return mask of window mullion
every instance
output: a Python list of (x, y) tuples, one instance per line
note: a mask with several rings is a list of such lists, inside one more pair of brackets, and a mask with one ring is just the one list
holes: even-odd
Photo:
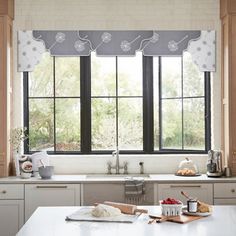
[(54, 140), (54, 152), (58, 151), (56, 149), (56, 97), (55, 99), (56, 95), (56, 82), (55, 73), (56, 75), (55, 69), (56, 71), (55, 62), (55, 57), (53, 57), (53, 122), (54, 130), (53, 128)]
[(206, 151), (207, 151), (211, 149), (211, 102), (210, 77), (210, 72), (205, 72), (204, 75), (204, 84), (205, 102), (205, 147)]
[(162, 136), (162, 59), (163, 58), (159, 57), (158, 64), (159, 68), (158, 69), (159, 77), (158, 75), (159, 84), (158, 82), (159, 86), (159, 94), (158, 92), (159, 98), (159, 150), (162, 150), (163, 149)]
[[(29, 72), (23, 72), (23, 92), (24, 100), (23, 98), (24, 104), (24, 127), (26, 127), (27, 128), (26, 133), (27, 136), (29, 137), (29, 80)], [(29, 153), (29, 139), (30, 138), (28, 138), (24, 140), (24, 153)]]
[(82, 56), (84, 57), (80, 57), (80, 78), (81, 84), (80, 88), (81, 102), (81, 152), (86, 154), (91, 152), (91, 57), (89, 56)]
[(182, 150), (184, 150), (184, 111), (183, 96), (184, 96), (183, 91), (183, 55), (181, 58), (181, 103), (182, 109), (181, 107), (182, 113)]
[(151, 57), (144, 56), (143, 59), (143, 148), (145, 153), (149, 153), (153, 152), (154, 146), (154, 134), (153, 136), (154, 131), (153, 112), (153, 58)]
[(119, 97), (118, 96), (119, 93), (118, 88), (119, 84), (118, 83), (118, 58), (116, 55), (116, 96), (115, 94), (116, 100), (116, 146), (118, 149), (119, 145), (119, 125), (118, 118), (119, 114), (118, 109), (119, 109), (118, 100)]

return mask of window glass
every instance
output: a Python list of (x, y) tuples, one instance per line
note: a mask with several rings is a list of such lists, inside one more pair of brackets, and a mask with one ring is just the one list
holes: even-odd
[(142, 96), (142, 80), (143, 76), (142, 65), (142, 52), (138, 52), (137, 51), (136, 56), (130, 57), (132, 56), (126, 57), (118, 57), (118, 95), (121, 96), (133, 96), (131, 95), (138, 96)]
[(205, 120), (204, 111), (204, 98), (192, 98), (190, 99), (184, 99), (183, 105), (184, 109), (184, 140), (184, 149), (203, 150), (205, 146), (205, 127), (204, 118)]
[(29, 146), (30, 150), (35, 151), (39, 151), (43, 150), (52, 151), (54, 146), (54, 132), (53, 111), (53, 99), (31, 99), (29, 102)]
[(162, 105), (162, 148), (165, 149), (182, 149), (182, 105), (181, 100), (177, 99), (172, 99), (170, 100), (163, 100)]
[(92, 127), (92, 150), (114, 150), (118, 144), (120, 150), (143, 150), (143, 137), (142, 104), (142, 53), (138, 53), (137, 57), (98, 57), (94, 54), (92, 54), (91, 59), (92, 79), (91, 77), (92, 99), (92, 115), (91, 119)]
[(183, 57), (183, 96), (185, 97), (200, 96), (204, 96), (204, 73), (199, 71), (199, 70), (196, 64), (193, 62), (191, 54), (187, 52), (184, 52)]
[(118, 123), (119, 143), (119, 148), (122, 150), (143, 150), (143, 126), (142, 105), (142, 99), (140, 98), (120, 98), (118, 102)]
[[(121, 151), (128, 153), (139, 153), (143, 152), (152, 153), (161, 151), (170, 152), (196, 151), (203, 152), (211, 139), (205, 136), (210, 121), (206, 119), (208, 110), (205, 103), (209, 97), (210, 89), (204, 87), (210, 85), (204, 82), (209, 78), (204, 72), (200, 72), (197, 66), (193, 62), (191, 56), (188, 52), (184, 52), (183, 56), (144, 58), (141, 52), (137, 52), (136, 56), (122, 57), (106, 57), (98, 56), (92, 51), (90, 60), (78, 57), (52, 57), (47, 53), (43, 54), (42, 60), (35, 68), (33, 72), (25, 73), (24, 80), (28, 79), (28, 86), (25, 90), (24, 99), (25, 125), (28, 129), (29, 137), (25, 146), (28, 151), (37, 151), (46, 150), (55, 153), (63, 152), (68, 153), (72, 152), (97, 153), (105, 153), (113, 151), (118, 146)], [(90, 76), (80, 77), (86, 73), (91, 75), (91, 81), (86, 81)], [(80, 91), (85, 92), (80, 97)], [(153, 117), (153, 123), (148, 123)], [(153, 103), (153, 107), (147, 106)], [(148, 96), (153, 93), (153, 97)]]
[(182, 80), (182, 61), (181, 57), (162, 57), (161, 62), (161, 68), (162, 66), (161, 75), (161, 85), (162, 97), (164, 98), (181, 97), (182, 95), (182, 86), (181, 88)]
[(91, 53), (91, 92), (92, 96), (115, 96), (116, 94), (116, 58), (114, 57), (107, 57), (97, 56), (96, 56), (95, 52)]
[(80, 99), (76, 98), (68, 98), (66, 99), (58, 98), (57, 97), (55, 106), (56, 110), (55, 116), (56, 122), (56, 150), (59, 151), (80, 151)]
[(55, 57), (55, 96), (63, 97), (66, 96), (70, 97), (75, 96), (80, 96), (80, 57)]
[(29, 73), (29, 89), (28, 93), (30, 97), (52, 97), (53, 95), (53, 57), (51, 57), (49, 53), (44, 53), (40, 62), (38, 65), (36, 65), (33, 71)]
[(116, 146), (116, 102), (114, 98), (92, 98), (92, 118), (91, 116), (92, 124), (92, 150), (111, 150), (115, 148)]
[[(153, 59), (154, 71), (153, 75), (154, 79), (154, 149), (156, 150), (160, 149), (165, 150), (205, 150), (205, 126), (204, 83), (204, 73), (199, 71), (197, 67), (193, 62), (191, 56), (188, 52), (184, 52), (183, 63), (182, 62), (182, 57), (162, 57), (160, 66), (161, 70), (161, 76), (159, 79), (158, 68), (159, 66), (157, 57)], [(161, 87), (161, 96), (158, 96), (158, 83), (160, 79)], [(158, 138), (161, 137), (161, 147), (159, 147)], [(159, 111), (158, 103), (162, 104)], [(161, 128), (161, 132), (158, 132), (159, 125)], [(160, 121), (157, 119), (160, 117)]]

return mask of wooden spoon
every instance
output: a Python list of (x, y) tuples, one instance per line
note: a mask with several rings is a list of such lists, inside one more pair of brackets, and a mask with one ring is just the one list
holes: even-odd
[(171, 217), (165, 216), (159, 216), (149, 215), (150, 219), (151, 218), (148, 223), (149, 224), (155, 223), (159, 223), (169, 220), (167, 219)]
[(46, 167), (42, 159), (40, 159), (40, 162), (42, 165), (44, 169)]
[(189, 200), (197, 200), (198, 203), (199, 201), (195, 198), (193, 198), (189, 196), (186, 192), (182, 191), (181, 190), (181, 194)]

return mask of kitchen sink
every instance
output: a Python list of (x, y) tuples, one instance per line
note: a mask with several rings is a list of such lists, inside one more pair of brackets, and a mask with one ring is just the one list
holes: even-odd
[(85, 178), (92, 179), (111, 179), (116, 178), (114, 179), (125, 178), (150, 178), (150, 175), (148, 174), (89, 174), (85, 176), (87, 177)]

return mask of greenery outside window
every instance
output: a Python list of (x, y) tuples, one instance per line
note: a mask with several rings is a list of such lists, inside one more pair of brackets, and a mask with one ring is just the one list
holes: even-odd
[(28, 130), (29, 139), (25, 140), (25, 153), (31, 153), (36, 151), (45, 150), (54, 154), (81, 154), (110, 153), (118, 146), (122, 153), (206, 153), (210, 148), (210, 72), (200, 72), (193, 62), (189, 53), (184, 52), (183, 56), (167, 57), (144, 57), (141, 52), (137, 52), (135, 57), (98, 57), (92, 52), (91, 56), (81, 57), (52, 57), (46, 53), (40, 64), (36, 66), (33, 72), (24, 72), (24, 122)]

